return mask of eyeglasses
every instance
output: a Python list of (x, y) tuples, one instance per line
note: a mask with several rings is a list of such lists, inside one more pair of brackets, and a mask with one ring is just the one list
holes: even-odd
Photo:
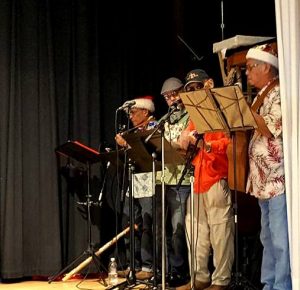
[(247, 64), (246, 66), (246, 70), (250, 72), (251, 71), (253, 71), (251, 70), (259, 65), (261, 64), (259, 63), (256, 63), (252, 64)]
[(187, 92), (199, 90), (204, 88), (204, 83), (202, 82), (193, 82), (195, 83), (190, 83), (186, 88), (186, 90)]
[(129, 111), (129, 115), (133, 115), (136, 114), (136, 113), (141, 111), (142, 110), (144, 109), (136, 108), (134, 108)]
[(176, 91), (172, 91), (168, 93), (163, 95), (166, 101), (171, 100), (169, 99), (174, 98), (178, 96), (179, 95), (179, 91), (178, 91), (174, 90)]

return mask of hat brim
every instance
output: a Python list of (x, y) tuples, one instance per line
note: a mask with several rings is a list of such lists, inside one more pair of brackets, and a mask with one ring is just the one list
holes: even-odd
[(131, 107), (134, 108), (145, 109), (151, 112), (151, 113), (155, 111), (155, 107), (153, 101), (149, 99), (145, 99), (139, 98), (141, 99), (136, 99), (133, 101), (137, 102)]
[(246, 59), (253, 59), (264, 62), (268, 63), (277, 68), (278, 68), (278, 58), (275, 56), (265, 51), (260, 50), (255, 48), (250, 48), (246, 56)]
[(202, 81), (190, 80), (192, 81), (188, 81), (184, 86), (184, 88), (185, 90), (187, 86), (192, 83), (203, 83), (203, 81)]

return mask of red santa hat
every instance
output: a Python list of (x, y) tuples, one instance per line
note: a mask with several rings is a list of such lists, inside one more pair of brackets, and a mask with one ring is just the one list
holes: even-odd
[(270, 44), (263, 44), (265, 45), (260, 45), (250, 49), (249, 50), (246, 56), (246, 59), (253, 59), (267, 63), (268, 63), (277, 68), (278, 68), (278, 56), (276, 47), (275, 47)]
[(135, 104), (131, 107), (134, 108), (147, 109), (148, 111), (153, 112), (155, 111), (155, 105), (154, 107), (153, 97), (151, 96), (143, 96), (141, 97), (136, 98), (132, 101), (135, 101)]

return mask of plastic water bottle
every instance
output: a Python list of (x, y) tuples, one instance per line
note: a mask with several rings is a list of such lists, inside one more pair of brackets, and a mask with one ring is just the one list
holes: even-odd
[(117, 263), (114, 257), (112, 257), (111, 259), (110, 257), (110, 262), (108, 268), (108, 277), (109, 285), (117, 285), (118, 283), (118, 276), (117, 267)]

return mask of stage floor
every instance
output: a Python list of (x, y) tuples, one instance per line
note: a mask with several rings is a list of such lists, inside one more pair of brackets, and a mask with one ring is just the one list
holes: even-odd
[(104, 285), (100, 284), (99, 279), (89, 279), (85, 280), (72, 280), (63, 282), (61, 281), (56, 282), (56, 281), (49, 283), (46, 281), (27, 281), (15, 283), (0, 283), (0, 289), (15, 290), (37, 290), (66, 289), (70, 290), (74, 289), (86, 289), (99, 290), (103, 290), (106, 288)]
[[(94, 290), (103, 290), (108, 289), (103, 285), (103, 281), (96, 279), (80, 279), (76, 280), (71, 280), (63, 282), (64, 281), (56, 281), (49, 283), (46, 281), (27, 281), (15, 283), (0, 283), (0, 289), (15, 290), (58, 290), (56, 289), (76, 290), (80, 289), (87, 290), (87, 289)], [(139, 285), (136, 287), (140, 288), (149, 287), (144, 285)], [(120, 283), (125, 279), (119, 279)]]
[[(59, 289), (64, 290), (79, 290), (77, 289), (86, 290), (105, 290), (109, 289), (104, 286), (102, 281), (98, 279), (88, 279), (84, 280), (83, 279), (79, 280), (71, 280), (63, 282), (61, 281), (56, 282), (56, 281), (49, 283), (46, 281), (27, 281), (15, 283), (0, 283), (0, 289), (11, 290), (55, 290)], [(124, 288), (125, 289), (151, 289), (150, 285), (143, 284), (133, 286)], [(174, 290), (186, 290), (190, 289), (190, 284), (176, 288), (171, 288)], [(124, 279), (119, 279), (120, 283), (124, 281)], [(124, 287), (120, 286), (120, 287), (114, 289), (121, 289)]]

